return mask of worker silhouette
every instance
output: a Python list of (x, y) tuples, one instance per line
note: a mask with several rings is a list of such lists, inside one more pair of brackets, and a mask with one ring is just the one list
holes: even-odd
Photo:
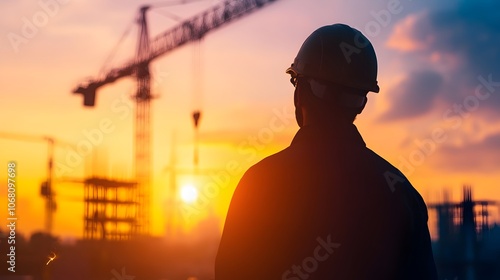
[(290, 68), (286, 70), (295, 88), (294, 95), (297, 122), (300, 128), (289, 147), (266, 158), (250, 168), (243, 176), (234, 193), (227, 216), (215, 264), (215, 280), (254, 280), (277, 279), (287, 280), (320, 279), (382, 280), (403, 279), (433, 280), (437, 278), (427, 223), (427, 209), (423, 199), (401, 172), (374, 152), (367, 148), (353, 121), (366, 105), (368, 91), (379, 92), (377, 81), (377, 60), (372, 44), (361, 32), (341, 23), (318, 28), (304, 42)]

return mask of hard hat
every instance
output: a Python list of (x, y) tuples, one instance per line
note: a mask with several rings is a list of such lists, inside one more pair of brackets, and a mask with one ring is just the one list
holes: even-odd
[(377, 81), (377, 61), (375, 52), (371, 43), (361, 32), (344, 24), (332, 24), (334, 25), (324, 26), (316, 30), (305, 40), (298, 53), (292, 65), (285, 72), (294, 76), (303, 76), (323, 81), (356, 89), (375, 92), (379, 92), (379, 87)]

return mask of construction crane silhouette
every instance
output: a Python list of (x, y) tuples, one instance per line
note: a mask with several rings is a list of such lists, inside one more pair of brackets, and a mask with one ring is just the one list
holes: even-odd
[(46, 142), (48, 147), (47, 158), (47, 170), (46, 179), (41, 184), (40, 190), (40, 194), (45, 201), (45, 226), (44, 226), (46, 234), (51, 234), (53, 227), (53, 217), (56, 210), (57, 206), (55, 198), (54, 183), (54, 149), (56, 145), (72, 146), (72, 145), (55, 139), (55, 138), (47, 136), (40, 136), (20, 134), (0, 132), (0, 138), (2, 138), (20, 141), (35, 142)]
[(211, 8), (150, 39), (146, 14), (153, 6), (147, 5), (140, 7), (138, 20), (139, 34), (137, 49), (135, 57), (119, 67), (110, 70), (97, 77), (79, 85), (72, 92), (83, 95), (84, 106), (94, 106), (96, 99), (96, 91), (103, 86), (112, 83), (121, 78), (133, 75), (137, 81), (137, 90), (134, 97), (136, 105), (135, 118), (135, 172), (136, 180), (139, 185), (139, 191), (138, 196), (140, 205), (138, 217), (137, 234), (149, 235), (149, 201), (151, 153), (150, 149), (151, 139), (150, 125), (151, 77), (149, 65), (153, 60), (187, 43), (200, 40), (205, 34), (254, 11), (259, 9), (276, 0), (227, 0)]

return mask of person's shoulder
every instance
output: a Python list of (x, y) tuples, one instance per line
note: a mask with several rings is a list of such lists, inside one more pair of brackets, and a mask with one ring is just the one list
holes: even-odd
[(420, 194), (416, 188), (412, 184), (403, 172), (395, 166), (385, 159), (370, 149), (367, 148), (368, 152), (370, 153), (372, 158), (377, 164), (373, 164), (375, 169), (377, 173), (383, 177), (383, 179), (391, 191), (392, 194), (396, 194), (397, 197), (401, 196), (404, 197), (412, 197), (417, 205), (422, 208), (426, 208), (425, 202)]
[(391, 172), (406, 178), (404, 174), (395, 166), (377, 153), (372, 150), (368, 148), (366, 148), (366, 152), (368, 153), (369, 157), (369, 161), (368, 163), (380, 172)]
[(381, 181), (387, 184), (392, 193), (398, 189), (412, 192), (416, 192), (413, 186), (409, 180), (403, 172), (391, 163), (381, 156), (372, 150), (366, 147), (366, 152), (368, 153), (368, 157), (365, 163), (377, 177), (380, 177)]
[(255, 182), (257, 181), (263, 184), (272, 181), (282, 178), (300, 166), (300, 157), (298, 157), (295, 151), (290, 146), (281, 150), (262, 159), (247, 169), (243, 176), (241, 180), (243, 182), (248, 181)]
[(290, 147), (289, 147), (265, 157), (253, 165), (248, 169), (246, 173), (251, 173), (249, 174), (263, 172), (273, 169), (279, 168), (291, 162), (289, 161), (293, 158), (290, 152)]
[(245, 171), (238, 184), (235, 193), (245, 197), (254, 197), (255, 194), (263, 195), (271, 191), (272, 187), (277, 187), (273, 182), (281, 178), (282, 180), (286, 169), (285, 165), (288, 151), (286, 147), (285, 149), (264, 158), (251, 166)]

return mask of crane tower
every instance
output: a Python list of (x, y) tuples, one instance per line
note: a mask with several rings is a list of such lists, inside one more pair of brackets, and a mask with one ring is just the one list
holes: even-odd
[(150, 103), (152, 98), (150, 89), (151, 79), (149, 64), (155, 59), (187, 43), (199, 40), (207, 33), (229, 23), (236, 19), (253, 12), (276, 0), (227, 0), (211, 8), (150, 39), (148, 30), (147, 11), (155, 7), (151, 5), (142, 6), (139, 11), (138, 23), (139, 27), (139, 38), (135, 57), (129, 60), (123, 65), (112, 69), (95, 78), (89, 80), (79, 85), (72, 92), (76, 94), (82, 94), (84, 106), (95, 106), (96, 91), (103, 86), (112, 83), (121, 78), (134, 75), (137, 81), (137, 91), (134, 99), (136, 104), (135, 113), (135, 174), (138, 187), (138, 194), (139, 206), (136, 233), (145, 235), (149, 234), (149, 214), (151, 175), (150, 169), (151, 161), (151, 152)]
[(43, 136), (20, 134), (0, 132), (0, 138), (4, 138), (13, 140), (29, 142), (47, 142), (47, 168), (46, 179), (41, 183), (40, 190), (40, 194), (45, 201), (45, 209), (44, 230), (46, 234), (52, 234), (54, 219), (54, 215), (57, 209), (56, 196), (54, 185), (54, 168), (55, 146), (66, 146), (71, 147), (72, 145), (48, 136)]

